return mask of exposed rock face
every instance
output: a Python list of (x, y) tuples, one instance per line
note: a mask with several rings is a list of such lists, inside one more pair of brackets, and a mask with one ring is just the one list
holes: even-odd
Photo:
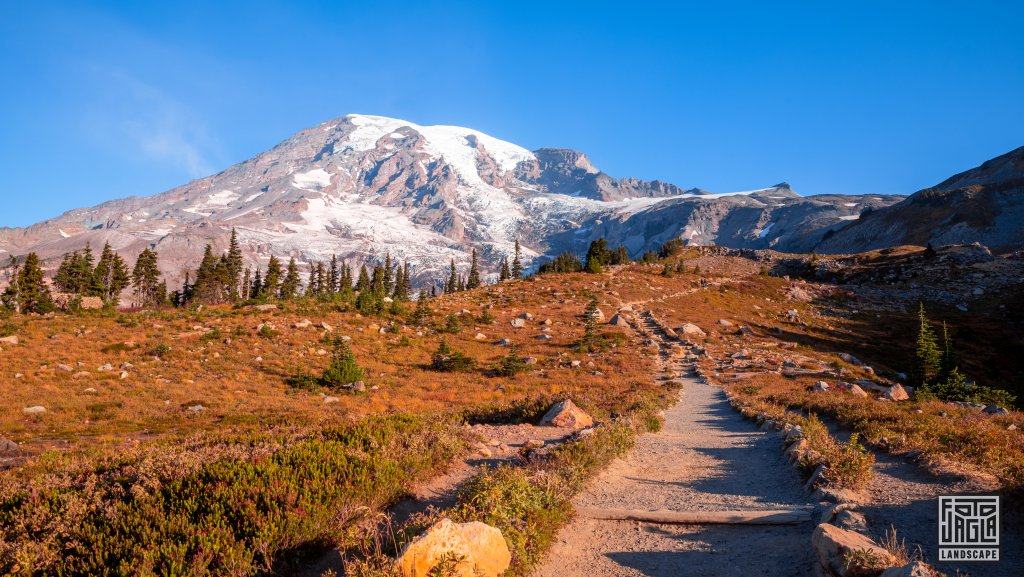
[(463, 559), (454, 570), (457, 577), (497, 577), (503, 574), (510, 564), (511, 556), (500, 530), (480, 522), (454, 523), (447, 519), (442, 519), (406, 546), (396, 561), (396, 566), (403, 577), (427, 577), (445, 556), (453, 556)]
[(850, 253), (908, 244), (923, 246), (927, 244), (942, 245), (978, 242), (999, 250), (1008, 250), (1024, 246), (1024, 201), (1024, 146), (950, 178), (934, 187), (919, 191), (897, 204), (871, 211), (823, 240), (816, 249), (825, 253)]
[(577, 406), (570, 400), (566, 400), (555, 404), (542, 418), (540, 424), (548, 426), (579, 428), (587, 428), (594, 424), (593, 419), (585, 412)]
[(130, 262), (147, 246), (160, 252), (160, 265), (172, 287), (180, 283), (183, 270), (197, 267), (204, 243), (212, 243), (216, 252), (225, 249), (232, 226), (237, 228), (247, 266), (264, 266), (271, 255), (296, 258), (303, 270), (316, 261), (329, 261), (332, 254), (355, 263), (381, 261), (386, 253), (411, 263), (416, 280), (439, 279), (451, 258), (467, 264), (471, 248), (481, 249), (481, 261), (492, 276), (502, 256), (511, 256), (516, 238), (522, 242), (525, 260), (570, 250), (583, 253), (590, 242), (604, 235), (612, 246), (623, 244), (633, 254), (655, 249), (672, 237), (692, 243), (806, 252), (830, 231), (848, 223), (865, 209), (878, 209), (898, 201), (901, 197), (800, 197), (785, 184), (754, 191), (714, 194), (655, 181), (613, 178), (597, 170), (581, 152), (543, 148), (533, 152), (468, 128), (418, 125), (401, 120), (351, 114), (304, 130), (270, 150), (218, 173), (150, 197), (130, 197), (71, 212), (24, 229), (0, 229), (0, 255), (38, 252), (51, 274), (63, 253), (108, 242)]

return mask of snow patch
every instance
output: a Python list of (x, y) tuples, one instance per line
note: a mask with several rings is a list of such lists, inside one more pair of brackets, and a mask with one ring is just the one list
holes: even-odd
[(859, 220), (859, 215), (844, 215), (846, 216), (840, 216), (838, 220), (849, 221)]
[(332, 174), (322, 169), (318, 168), (307, 172), (294, 174), (293, 179), (293, 185), (297, 188), (305, 190), (317, 190), (330, 184)]
[(208, 206), (226, 206), (239, 198), (239, 194), (230, 190), (223, 190), (213, 194), (208, 197), (205, 203)]
[(774, 222), (769, 223), (757, 233), (758, 238), (765, 238), (768, 234), (771, 229), (775, 224)]
[(58, 230), (60, 234), (63, 238), (68, 238), (72, 236), (61, 229), (59, 228)]
[(844, 203), (844, 206), (851, 207), (859, 206), (858, 205), (859, 203), (852, 202), (850, 203)]

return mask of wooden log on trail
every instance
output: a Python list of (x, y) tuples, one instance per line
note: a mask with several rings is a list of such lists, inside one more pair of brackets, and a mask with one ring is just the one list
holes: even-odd
[(810, 520), (811, 516), (809, 511), (800, 509), (753, 511), (682, 511), (660, 510), (652, 511), (623, 509), (581, 508), (576, 511), (582, 517), (601, 520), (628, 520), (655, 523), (674, 524), (723, 524), (776, 525), (797, 524)]

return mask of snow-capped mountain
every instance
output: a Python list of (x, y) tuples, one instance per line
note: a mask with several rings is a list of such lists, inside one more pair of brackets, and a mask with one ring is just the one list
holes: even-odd
[(540, 257), (568, 250), (584, 251), (591, 240), (604, 236), (614, 245), (622, 243), (633, 253), (654, 249), (670, 238), (680, 237), (691, 243), (807, 251), (830, 230), (846, 225), (864, 210), (891, 205), (902, 197), (873, 195), (801, 197), (784, 184), (753, 191), (714, 194), (655, 181), (613, 178), (594, 167), (583, 153), (560, 149), (529, 150), (469, 128), (421, 125), (379, 116), (349, 115), (299, 132), (270, 150), (218, 173), (150, 197), (130, 197), (75, 211), (23, 229), (0, 229), (0, 256), (35, 251), (50, 261), (89, 242), (96, 248), (107, 242), (131, 259), (146, 246), (155, 247), (172, 283), (186, 268), (195, 267), (207, 242), (222, 250), (232, 227), (237, 230), (250, 264), (264, 266), (270, 255), (294, 256), (302, 263), (329, 260), (332, 254), (357, 262), (382, 258), (385, 253), (410, 262), (419, 278), (439, 277), (451, 258), (466, 264), (471, 248), (477, 248), (491, 271), (519, 238), (527, 257)]

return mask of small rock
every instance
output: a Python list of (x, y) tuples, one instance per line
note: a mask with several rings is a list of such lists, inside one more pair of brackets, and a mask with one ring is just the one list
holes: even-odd
[(57, 367), (60, 370), (66, 372), (72, 372), (74, 371), (74, 367), (64, 364), (58, 364)]
[(1017, 426), (1015, 424), (1011, 423), (1006, 428), (1006, 430), (1010, 431), (1014, 431), (1017, 430)]
[(482, 333), (478, 333), (475, 335), (475, 339), (478, 340), (484, 340), (488, 337)]
[(726, 327), (730, 327), (734, 326), (732, 322), (725, 319), (721, 319), (717, 321), (718, 325)]
[(906, 565), (887, 568), (881, 573), (879, 577), (932, 577), (937, 574), (925, 562), (916, 560)]
[(84, 388), (83, 392), (89, 394), (93, 394), (97, 393), (97, 389), (96, 389), (92, 387), (89, 387), (85, 389)]
[(324, 396), (323, 399), (323, 403), (326, 404), (330, 404), (339, 402), (339, 398), (334, 396)]
[(364, 381), (357, 381), (351, 384), (351, 390), (358, 392), (365, 392), (367, 389)]
[(616, 314), (611, 317), (608, 324), (613, 326), (624, 327), (628, 327), (629, 325), (628, 321), (624, 318), (622, 314)]
[(122, 371), (119, 376), (120, 380), (124, 380), (128, 378), (131, 375), (126, 371)]
[(112, 365), (108, 363), (101, 366), (97, 368), (97, 371), (104, 372), (110, 371), (114, 369)]
[(838, 353), (839, 358), (846, 362), (856, 366), (862, 366), (863, 364), (859, 359), (850, 354), (846, 353)]
[(988, 414), (997, 415), (1005, 415), (1010, 414), (1008, 410), (1004, 408), (994, 404), (989, 404), (984, 407), (983, 412)]
[(19, 344), (19, 339), (17, 335), (11, 335), (4, 337), (0, 337), (0, 344), (15, 345)]
[(830, 386), (827, 382), (823, 381), (817, 381), (811, 388), (812, 391), (819, 392), (827, 392), (830, 390)]
[(523, 313), (517, 316), (518, 319), (529, 320), (533, 318), (533, 315), (530, 313)]
[(534, 365), (538, 363), (538, 359), (533, 357), (527, 357), (523, 359), (524, 364), (530, 365)]
[(184, 407), (185, 410), (192, 413), (197, 414), (207, 410), (205, 406), (201, 404), (195, 404), (189, 405)]
[(535, 439), (531, 439), (526, 441), (523, 445), (525, 449), (535, 449), (540, 448), (545, 446), (544, 440)]
[(526, 323), (524, 319), (520, 318), (516, 318), (509, 321), (511, 322), (511, 326), (515, 328), (522, 328), (526, 326)]
[(890, 553), (867, 537), (859, 533), (826, 523), (822, 523), (816, 528), (812, 536), (812, 543), (821, 566), (841, 577), (868, 574), (875, 567), (860, 567), (846, 563), (850, 554), (859, 551), (866, 551), (881, 562), (883, 567), (893, 564), (894, 559)]
[(45, 407), (36, 405), (38, 406), (31, 406), (23, 408), (23, 414), (38, 414), (45, 413), (47, 409)]
[(498, 346), (509, 346), (512, 344), (510, 340), (506, 338), (504, 338), (497, 342)]
[(19, 457), (23, 454), (17, 443), (3, 437), (0, 437), (0, 458), (4, 458), (6, 459)]
[(325, 322), (321, 322), (319, 325), (321, 329), (322, 329), (328, 332), (333, 332), (333, 327), (329, 324)]
[(292, 328), (299, 329), (303, 329), (311, 327), (314, 324), (310, 320), (306, 319), (297, 322), (292, 325)]
[(540, 334), (542, 335), (537, 335), (536, 338), (538, 340), (550, 340), (552, 339), (551, 335), (545, 334)]
[(889, 399), (895, 401), (899, 401), (908, 400), (909, 396), (905, 389), (901, 385), (897, 384), (889, 388), (885, 395)]
[(593, 425), (593, 419), (584, 411), (577, 406), (570, 400), (568, 399), (555, 404), (541, 419), (540, 425), (545, 426), (580, 428), (586, 428)]
[(686, 338), (695, 339), (701, 339), (706, 338), (706, 333), (698, 325), (691, 323), (686, 323), (678, 329), (679, 333)]
[(581, 367), (582, 363), (581, 361), (577, 360), (572, 360), (570, 363), (571, 368), (577, 368)]

